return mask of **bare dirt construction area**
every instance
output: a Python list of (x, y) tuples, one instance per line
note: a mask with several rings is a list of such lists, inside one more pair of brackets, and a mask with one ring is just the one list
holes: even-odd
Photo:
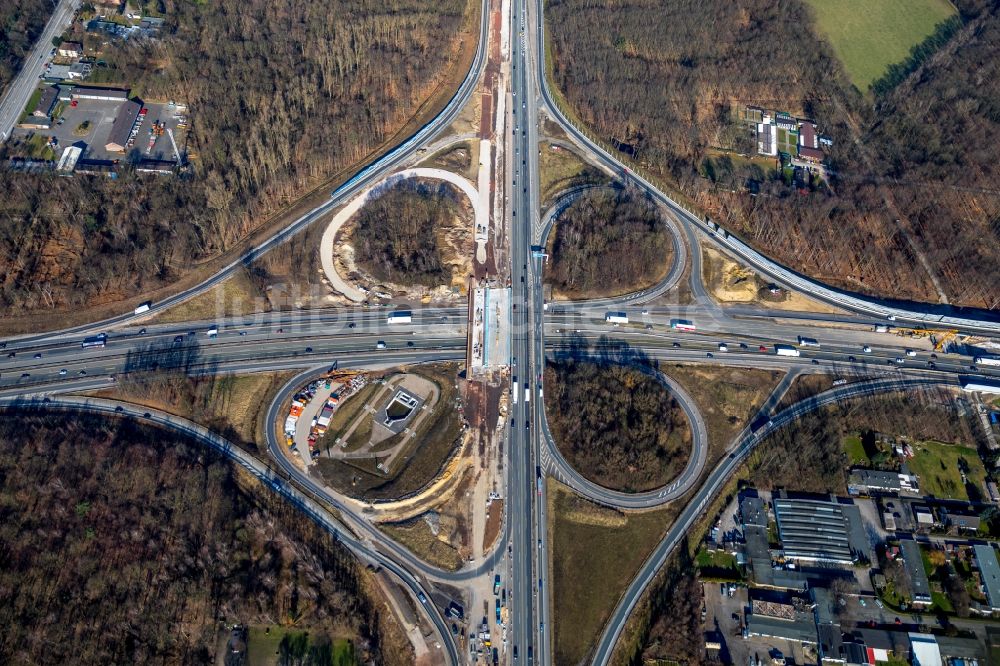
[(417, 516), (402, 521), (381, 523), (381, 529), (426, 561), (449, 570), (457, 570), (472, 556), (471, 525), (469, 499), (471, 487), (475, 479), (471, 472), (467, 472), (443, 501)]
[[(456, 383), (459, 365), (454, 362), (413, 367), (406, 373), (393, 372), (371, 382), (369, 386), (340, 405), (319, 448), (322, 452), (317, 462), (318, 472), (333, 488), (353, 498), (374, 502), (401, 499), (418, 493), (443, 473), (461, 445), (464, 424), (461, 414), (455, 409)], [(416, 399), (405, 417), (395, 410), (397, 404), (407, 405), (407, 400), (397, 401), (401, 393)]]
[(422, 300), (454, 300), (463, 298), (467, 278), (473, 271), (474, 241), (474, 218), (471, 204), (458, 189), (444, 182), (413, 178), (394, 185), (369, 202), (341, 228), (334, 243), (334, 264), (338, 274), (355, 284), (365, 285), (369, 291)]
[(444, 169), (461, 175), (475, 183), (478, 172), (479, 156), (479, 141), (468, 140), (446, 147), (418, 164), (420, 166)]
[(737, 263), (718, 251), (707, 247), (703, 247), (703, 279), (705, 286), (714, 299), (722, 304), (733, 303), (755, 304), (765, 307), (784, 310), (826, 313), (838, 313), (840, 310), (797, 293), (782, 289), (772, 290), (773, 285), (762, 279), (751, 270)]

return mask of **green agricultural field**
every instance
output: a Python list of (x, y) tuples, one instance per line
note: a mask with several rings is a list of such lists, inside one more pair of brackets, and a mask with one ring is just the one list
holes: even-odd
[[(982, 484), (986, 474), (984, 466), (975, 448), (971, 447), (933, 442), (922, 442), (914, 445), (915, 455), (908, 463), (911, 471), (918, 476), (921, 493), (939, 498), (949, 498), (961, 500), (980, 499), (977, 497), (969, 497), (969, 488), (975, 493), (981, 493)], [(965, 465), (967, 483), (963, 483), (961, 473), (961, 465)]]
[(954, 6), (947, 0), (805, 0), (816, 16), (817, 32), (829, 41), (855, 86), (862, 91), (867, 91), (871, 83), (880, 78), (890, 65), (904, 61), (909, 55), (911, 49), (933, 33), (936, 26), (956, 13)]

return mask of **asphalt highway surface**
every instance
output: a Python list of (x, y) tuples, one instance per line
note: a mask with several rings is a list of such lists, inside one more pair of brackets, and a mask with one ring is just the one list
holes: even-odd
[[(467, 338), (466, 308), (414, 308), (409, 324), (389, 324), (390, 308), (344, 308), (272, 313), (199, 322), (155, 323), (153, 316), (207, 290), (404, 165), (440, 137), (477, 91), (486, 62), (489, 4), (484, 0), (476, 58), (458, 90), (438, 117), (334, 191), (329, 200), (238, 257), (201, 284), (152, 304), (149, 310), (53, 332), (23, 336), (0, 342), (0, 405), (27, 400), (39, 408), (111, 413), (182, 432), (222, 452), (297, 506), (365, 560), (390, 570), (412, 593), (438, 633), (439, 644), (452, 664), (462, 660), (440, 613), (446, 602), (433, 583), (460, 584), (489, 574), (511, 548), (509, 644), (526, 664), (552, 663), (545, 477), (552, 474), (592, 500), (620, 508), (647, 508), (684, 497), (686, 507), (620, 599), (595, 651), (594, 664), (607, 663), (630, 613), (657, 571), (752, 449), (770, 433), (806, 413), (833, 402), (881, 392), (956, 385), (968, 375), (1000, 380), (1000, 367), (975, 367), (968, 355), (932, 351), (926, 341), (873, 332), (874, 325), (897, 320), (991, 334), (1000, 333), (1000, 320), (991, 315), (895, 304), (838, 292), (794, 273), (741, 244), (630, 171), (566, 119), (553, 101), (545, 79), (541, 0), (518, 0), (512, 4), (510, 117), (503, 139), (511, 169), (503, 176), (511, 227), (511, 374), (519, 400), (511, 406), (504, 470), (506, 475), (505, 522), (497, 547), (481, 561), (454, 573), (436, 569), (394, 542), (285, 456), (276, 433), (286, 399), (303, 384), (333, 367), (382, 367), (465, 357)], [(543, 217), (540, 213), (539, 114), (544, 110), (584, 152), (614, 174), (635, 182), (668, 209), (674, 260), (663, 282), (636, 293), (575, 303), (543, 302), (544, 258), (539, 252), (558, 212), (583, 189), (567, 191)], [(582, 353), (632, 362), (641, 357), (676, 396), (693, 427), (693, 451), (684, 471), (665, 488), (629, 495), (603, 488), (580, 476), (560, 455), (545, 420), (543, 374), (546, 357)], [(110, 386), (130, 375), (173, 369), (194, 375), (299, 369), (268, 407), (268, 448), (276, 469), (199, 426), (168, 414), (111, 401), (60, 395)], [(707, 474), (707, 428), (692, 399), (656, 366), (673, 361), (781, 370), (787, 373), (757, 418), (730, 445), (727, 456)], [(784, 311), (765, 307), (716, 305), (702, 282), (700, 243), (712, 242), (773, 281), (844, 310), (833, 314)], [(822, 371), (849, 382), (773, 414), (773, 407), (798, 373)], [(8, 102), (33, 90), (42, 58), (34, 53), (0, 105), (0, 131), (7, 132), (26, 102)], [(689, 268), (692, 305), (649, 305), (677, 285)], [(61, 0), (46, 31), (57, 31), (76, 0)], [(608, 311), (626, 311), (630, 323), (614, 326), (604, 320)], [(673, 328), (678, 319), (694, 322), (697, 330), (687, 333)], [(775, 344), (794, 346), (799, 356), (776, 355)], [(51, 35), (35, 45), (47, 54)]]
[(52, 41), (69, 27), (80, 0), (59, 0), (50, 18), (31, 51), (26, 55), (21, 68), (16, 77), (9, 83), (0, 100), (0, 144), (9, 138), (22, 113), (25, 109), (45, 70), (45, 63), (51, 59)]
[(532, 258), (533, 230), (537, 222), (539, 177), (537, 154), (537, 119), (534, 105), (527, 104), (528, 76), (531, 56), (527, 49), (525, 25), (530, 20), (522, 3), (514, 3), (511, 16), (512, 88), (508, 103), (512, 113), (508, 120), (512, 125), (506, 147), (514, 168), (507, 174), (511, 216), (511, 272), (512, 334), (511, 355), (520, 361), (511, 371), (513, 384), (517, 384), (521, 398), (512, 408), (510, 423), (507, 507), (512, 553), (513, 578), (510, 582), (510, 641), (519, 654), (546, 663), (539, 634), (544, 621), (545, 604), (539, 602), (539, 584), (544, 577), (546, 551), (540, 547), (544, 538), (544, 495), (539, 493), (539, 477), (536, 471), (540, 453), (538, 433), (540, 399), (536, 388), (544, 359), (536, 343), (534, 332), (541, 329), (541, 311), (528, 293), (539, 287), (536, 258)]

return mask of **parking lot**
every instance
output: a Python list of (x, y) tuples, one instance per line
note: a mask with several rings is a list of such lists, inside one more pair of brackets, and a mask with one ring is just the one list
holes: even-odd
[[(168, 104), (146, 103), (142, 106), (147, 110), (132, 145), (125, 153), (110, 152), (105, 149), (111, 129), (122, 103), (117, 101), (89, 100), (79, 100), (75, 107), (69, 102), (60, 102), (57, 107), (63, 111), (55, 117), (50, 129), (16, 130), (15, 134), (24, 137), (31, 135), (56, 138), (57, 143), (54, 148), (57, 156), (67, 147), (75, 145), (85, 149), (81, 158), (95, 160), (118, 160), (127, 158), (132, 162), (140, 159), (175, 160), (175, 153), (166, 130), (173, 131), (179, 150), (183, 151), (183, 128), (179, 128), (178, 107)], [(150, 131), (158, 121), (163, 123), (163, 128), (150, 150)]]

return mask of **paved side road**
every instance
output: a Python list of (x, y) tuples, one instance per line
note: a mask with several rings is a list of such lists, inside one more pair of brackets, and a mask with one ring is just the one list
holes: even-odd
[(0, 143), (7, 139), (34, 91), (44, 70), (44, 65), (52, 48), (52, 39), (60, 35), (68, 28), (81, 0), (60, 0), (42, 33), (36, 42), (31, 52), (27, 55), (20, 72), (10, 84), (0, 100)]

